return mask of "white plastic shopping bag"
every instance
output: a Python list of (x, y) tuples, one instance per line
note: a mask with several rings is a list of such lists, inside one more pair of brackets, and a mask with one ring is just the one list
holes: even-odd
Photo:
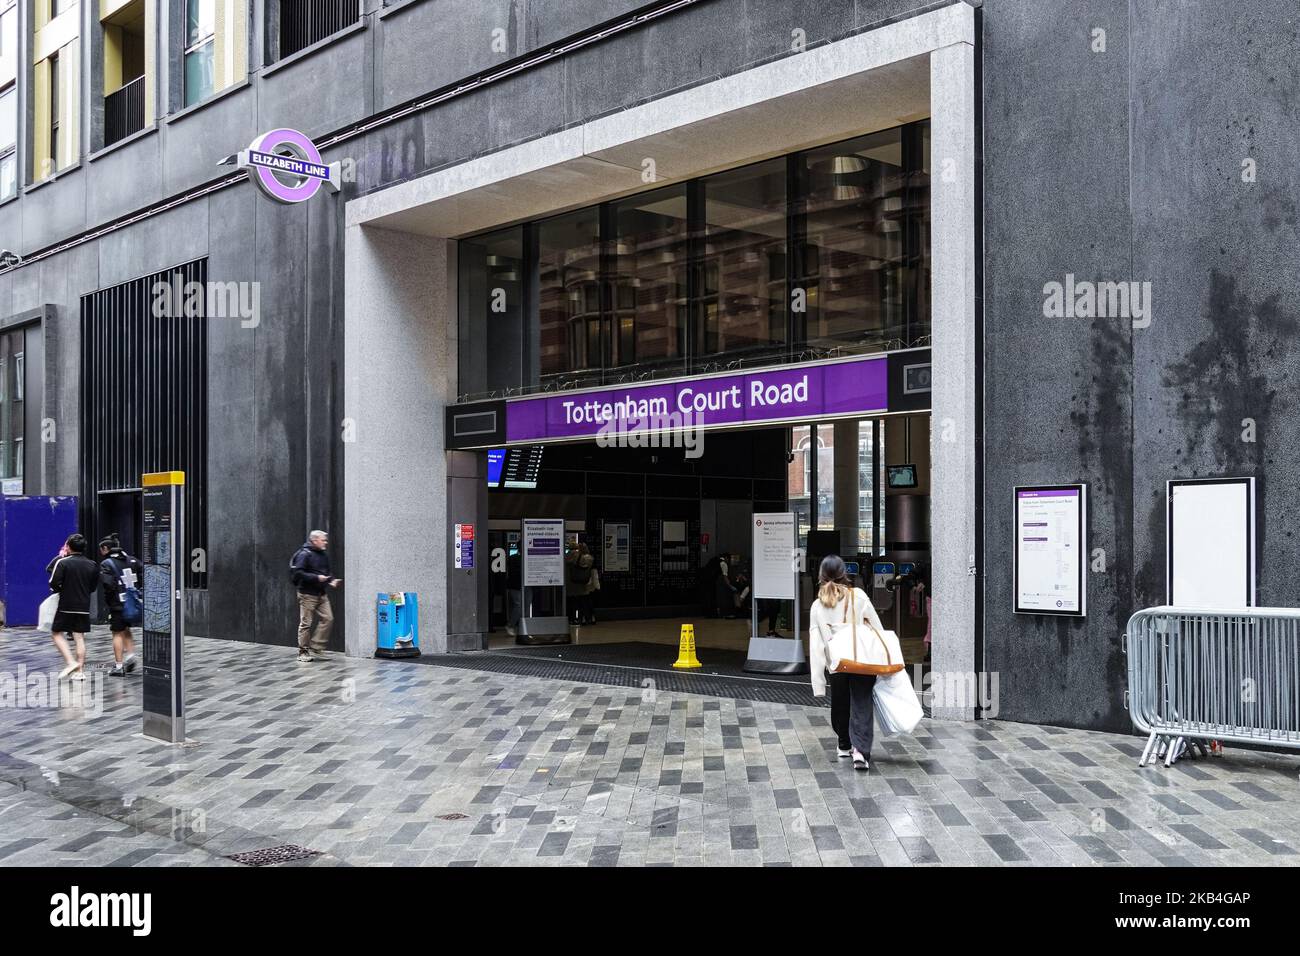
[(40, 604), (38, 612), (37, 631), (52, 632), (54, 619), (58, 609), (60, 598), (59, 593), (53, 593)]
[(906, 670), (889, 675), (877, 677), (873, 692), (875, 714), (882, 729), (886, 735), (911, 734), (923, 716), (922, 707)]

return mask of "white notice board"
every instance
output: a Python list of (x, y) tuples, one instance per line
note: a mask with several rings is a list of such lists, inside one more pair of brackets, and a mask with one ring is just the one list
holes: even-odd
[(1173, 606), (1230, 609), (1253, 607), (1256, 603), (1255, 478), (1180, 479), (1167, 482), (1167, 603)]
[(1086, 617), (1087, 504), (1085, 484), (1045, 486), (1017, 486), (1014, 491), (1016, 545), (1014, 552), (1014, 612), (1019, 613)]
[(755, 598), (769, 599), (796, 600), (797, 541), (794, 513), (756, 513), (753, 517), (753, 594)]
[(524, 519), (522, 524), (523, 538), (523, 587), (561, 587), (565, 584), (564, 545), (564, 521), (560, 519)]

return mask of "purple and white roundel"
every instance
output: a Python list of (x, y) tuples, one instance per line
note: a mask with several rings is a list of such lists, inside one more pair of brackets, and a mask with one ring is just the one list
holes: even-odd
[[(282, 128), (262, 133), (249, 146), (250, 157), (259, 154), (263, 157), (281, 156), (298, 161), (286, 163), (280, 174), (297, 181), (296, 185), (288, 185), (278, 177), (276, 169), (261, 162), (250, 163), (253, 181), (271, 198), (284, 203), (296, 203), (305, 201), (313, 196), (328, 177), (328, 169), (323, 162), (320, 152), (309, 138), (297, 130)], [(303, 172), (310, 167), (319, 168), (310, 172)], [(320, 170), (325, 171), (325, 177), (320, 176)]]

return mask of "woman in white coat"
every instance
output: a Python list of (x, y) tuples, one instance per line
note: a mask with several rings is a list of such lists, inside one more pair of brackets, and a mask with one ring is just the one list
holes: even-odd
[[(819, 570), (819, 590), (810, 610), (810, 669), (813, 695), (820, 698), (826, 694), (828, 658), (826, 644), (832, 635), (831, 625), (849, 621), (855, 615), (864, 638), (884, 628), (866, 593), (852, 585), (840, 556), (832, 555), (822, 560)], [(845, 756), (846, 730), (855, 769), (867, 772), (874, 730), (873, 692), (876, 678), (872, 675), (846, 674), (830, 674), (832, 696), (832, 723), (839, 739), (841, 757)], [(844, 705), (848, 703), (846, 721)]]

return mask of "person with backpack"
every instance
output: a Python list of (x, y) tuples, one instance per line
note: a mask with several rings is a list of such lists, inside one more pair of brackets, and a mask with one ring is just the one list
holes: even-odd
[(139, 588), (142, 577), (142, 567), (139, 561), (123, 549), (116, 534), (112, 534), (99, 542), (100, 566), (100, 583), (108, 611), (109, 623), (113, 641), (114, 665), (109, 672), (110, 676), (123, 676), (136, 668), (135, 646), (130, 627), (141, 625), (142, 607)]
[(570, 622), (579, 625), (588, 623), (588, 595), (591, 590), (594, 559), (585, 543), (580, 543), (571, 549), (566, 561), (566, 592)]
[(290, 563), (291, 578), (297, 589), (300, 614), (298, 633), (298, 663), (306, 663), (323, 659), (333, 621), (333, 614), (328, 592), (342, 585), (342, 578), (333, 577), (327, 552), (328, 536), (324, 531), (314, 530), (309, 533), (308, 540), (296, 551)]
[[(66, 665), (59, 675), (59, 679), (85, 680), (84, 668), (86, 658), (85, 635), (90, 629), (90, 610), (92, 597), (99, 583), (99, 570), (95, 562), (86, 556), (87, 540), (82, 534), (73, 534), (67, 538), (59, 554), (47, 567), (51, 592), (59, 595), (58, 607), (53, 619), (52, 638)], [(71, 636), (75, 641), (76, 655), (74, 659), (67, 640)]]

